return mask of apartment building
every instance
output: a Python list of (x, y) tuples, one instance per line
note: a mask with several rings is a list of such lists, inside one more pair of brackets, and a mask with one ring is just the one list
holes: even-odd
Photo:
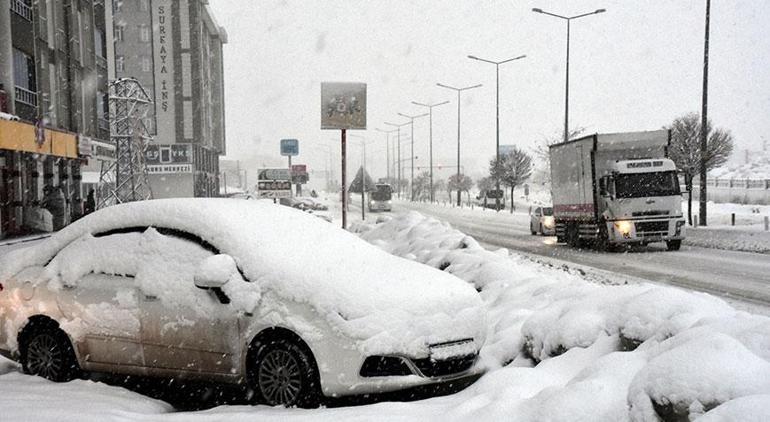
[[(0, 0), (0, 105), (3, 109), (0, 121), (0, 237), (43, 229), (52, 224), (56, 230), (82, 214), (81, 166), (87, 162), (94, 143), (107, 145), (109, 141), (109, 107), (107, 98), (112, 28), (111, 5), (99, 0)], [(46, 221), (43, 209), (52, 210), (53, 221)]]
[(115, 49), (114, 61), (116, 77), (133, 77), (139, 80), (154, 101), (145, 124), (154, 138), (153, 145), (146, 151), (150, 185), (155, 197), (218, 196), (218, 157), (226, 153), (225, 134), (222, 47), (227, 41), (226, 31), (217, 24), (206, 0), (114, 0), (112, 4), (113, 14)]

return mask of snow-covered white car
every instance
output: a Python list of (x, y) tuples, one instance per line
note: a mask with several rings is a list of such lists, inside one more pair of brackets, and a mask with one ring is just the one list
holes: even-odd
[(170, 199), (128, 203), (102, 209), (70, 225), (42, 243), (6, 254), (0, 261), (0, 351), (21, 362), (26, 372), (62, 382), (88, 371), (247, 383), (262, 403), (311, 406), (325, 397), (390, 391), (464, 377), (480, 371), (477, 356), (485, 335), (485, 312), (475, 288), (452, 275), (418, 263), (393, 256), (351, 234), (300, 211), (259, 201), (234, 201), (230, 199)]
[(548, 235), (552, 236), (555, 235), (555, 222), (553, 214), (553, 207), (537, 207), (531, 212), (530, 219), (530, 230), (532, 235), (540, 234), (541, 235)]

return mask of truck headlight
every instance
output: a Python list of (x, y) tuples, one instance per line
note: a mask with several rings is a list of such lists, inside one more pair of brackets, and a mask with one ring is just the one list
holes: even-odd
[(630, 234), (632, 227), (632, 223), (629, 221), (616, 221), (614, 224), (617, 231), (621, 233), (622, 235), (627, 236)]
[(682, 229), (682, 228), (685, 224), (685, 222), (684, 220), (680, 220), (676, 222), (676, 231), (675, 231), (677, 236), (681, 235)]
[(370, 201), (369, 205), (374, 205), (375, 203), (375, 201), (371, 200), (373, 201)]
[(386, 203), (387, 205), (391, 205), (392, 203), (392, 201), (391, 200), (387, 200)]

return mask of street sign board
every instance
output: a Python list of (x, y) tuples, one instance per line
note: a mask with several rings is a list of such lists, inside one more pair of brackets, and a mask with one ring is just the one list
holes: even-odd
[(304, 164), (295, 164), (297, 165), (292, 165), (291, 171), (292, 175), (296, 175), (305, 174), (307, 173), (307, 166)]
[(360, 83), (322, 82), (321, 87), (321, 129), (351, 129), (366, 130), (366, 83)]
[(278, 198), (291, 197), (291, 185), (289, 169), (285, 168), (270, 168), (258, 170), (257, 196), (260, 198)]
[(289, 170), (286, 168), (268, 168), (258, 170), (258, 180), (290, 180)]
[(282, 156), (295, 156), (299, 154), (299, 144), (297, 139), (282, 139), (280, 143), (280, 152)]

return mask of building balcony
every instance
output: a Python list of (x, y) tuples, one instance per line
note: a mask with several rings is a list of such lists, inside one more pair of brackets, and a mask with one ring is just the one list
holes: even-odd
[(32, 20), (32, 7), (23, 0), (11, 0), (10, 5), (10, 9), (17, 14), (27, 20), (31, 22)]
[(29, 105), (33, 107), (37, 107), (37, 93), (15, 85), (15, 100), (21, 103)]

